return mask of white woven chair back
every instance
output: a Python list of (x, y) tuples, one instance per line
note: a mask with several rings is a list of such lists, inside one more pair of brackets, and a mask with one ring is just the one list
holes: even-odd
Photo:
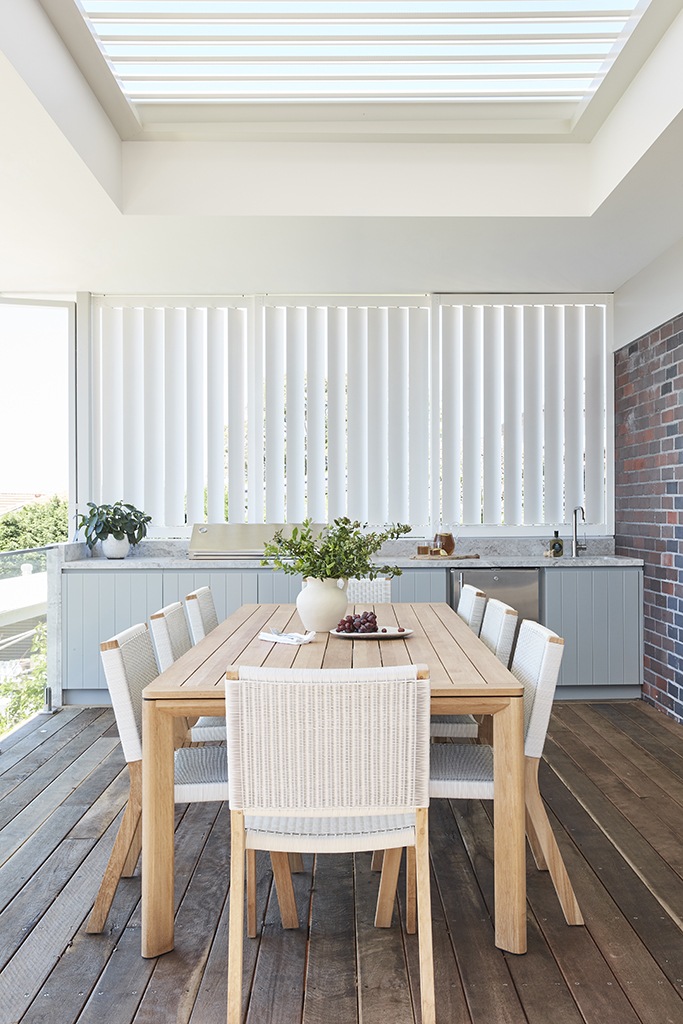
[(429, 730), (430, 679), (417, 679), (417, 666), (399, 666), (379, 669), (269, 669), (241, 667), (239, 680), (226, 680), (226, 717), (228, 725), (228, 771), (231, 808), (250, 814), (285, 816), (337, 816), (406, 813), (428, 805), (430, 739)]
[(564, 648), (564, 640), (545, 627), (530, 620), (522, 620), (511, 668), (512, 673), (524, 686), (525, 756), (539, 758), (542, 754)]
[(480, 638), (507, 668), (508, 667), (518, 619), (518, 612), (506, 604), (496, 599), (489, 599), (486, 604), (480, 634)]
[(464, 620), (477, 635), (479, 635), (483, 618), (486, 602), (486, 594), (470, 584), (462, 584), (457, 610), (458, 616)]
[(154, 613), (150, 618), (150, 626), (154, 642), (160, 672), (164, 671), (192, 647), (185, 611), (180, 602), (175, 602)]
[(352, 578), (348, 580), (347, 597), (349, 603), (391, 603), (391, 579), (380, 577), (373, 580), (362, 578)]
[(187, 595), (185, 599), (187, 617), (192, 640), (195, 645), (202, 639), (218, 625), (218, 619), (212, 593), (209, 587), (205, 586), (198, 589)]
[(142, 726), (142, 690), (157, 677), (158, 671), (148, 627), (144, 623), (135, 625), (120, 633), (110, 640), (101, 644), (101, 657), (106, 680), (110, 694), (124, 754), (127, 763), (142, 759), (141, 730)]

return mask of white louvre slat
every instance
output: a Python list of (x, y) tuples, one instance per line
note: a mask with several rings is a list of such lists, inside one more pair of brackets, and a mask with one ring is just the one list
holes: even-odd
[[(206, 459), (207, 521), (213, 523), (225, 521), (225, 505), (224, 501), (225, 481), (225, 416), (224, 412), (226, 363), (225, 352), (225, 310), (211, 306), (207, 311), (206, 332), (206, 393), (207, 397), (206, 422)], [(201, 519), (204, 518), (202, 506)]]
[(144, 343), (144, 432), (143, 436), (145, 489), (143, 510), (152, 517), (151, 527), (165, 524), (164, 469), (165, 408), (164, 395), (164, 365), (165, 361), (164, 346), (163, 311), (159, 308), (145, 307), (143, 317)]
[(264, 402), (264, 308), (262, 298), (256, 297), (252, 303), (247, 323), (248, 329), (247, 360), (247, 451), (248, 455), (247, 500), (247, 522), (264, 522), (265, 499)]
[(101, 397), (102, 473), (102, 486), (101, 501), (109, 503), (122, 499), (128, 500), (124, 493), (123, 394), (123, 380), (124, 370), (122, 332), (123, 311), (119, 308), (105, 308), (102, 312), (101, 377), (102, 393)]
[(565, 452), (565, 490), (567, 514), (569, 519), (572, 509), (578, 505), (584, 506), (585, 497), (583, 471), (584, 467), (584, 347), (585, 342), (584, 319), (584, 306), (571, 306), (566, 308), (565, 331), (565, 427), (566, 431)]
[(302, 522), (306, 515), (306, 432), (305, 428), (306, 346), (306, 309), (298, 306), (287, 309), (286, 328), (286, 519), (290, 522)]
[(140, 509), (144, 509), (144, 447), (139, 443), (143, 433), (144, 405), (143, 309), (130, 307), (123, 310), (122, 325), (122, 346), (124, 373), (123, 378), (123, 492), (126, 501), (133, 504)]
[(265, 310), (265, 461), (266, 521), (273, 523), (285, 522), (285, 394), (286, 342), (286, 308), (269, 306)]
[(429, 471), (429, 310), (414, 307), (409, 309), (409, 375), (408, 379), (409, 433), (409, 504), (410, 514), (408, 522), (422, 525), (429, 522), (430, 514)]
[(186, 319), (185, 310), (181, 308), (167, 308), (164, 316), (165, 352), (165, 403), (166, 407), (164, 449), (165, 483), (165, 525), (178, 526), (185, 523), (186, 465), (186, 416), (187, 384), (185, 371), (186, 359)]
[(406, 412), (406, 399), (409, 383), (408, 341), (409, 331), (407, 308), (394, 307), (389, 310), (388, 322), (389, 342), (388, 391), (388, 431), (391, 442), (391, 457), (387, 463), (388, 486), (388, 498), (391, 521), (409, 522), (408, 456), (409, 444), (408, 419)]
[(546, 306), (544, 330), (545, 393), (544, 410), (544, 466), (545, 488), (545, 521), (554, 525), (559, 525), (567, 521), (564, 506), (564, 365), (564, 306)]
[(503, 418), (503, 308), (499, 306), (485, 306), (484, 310), (483, 329), (483, 523), (498, 527), (502, 520), (502, 440)]
[(438, 298), (432, 297), (429, 313), (429, 364), (430, 368), (429, 389), (429, 403), (430, 415), (429, 428), (430, 440), (429, 463), (430, 487), (429, 524), (444, 523), (442, 512), (443, 497), (442, 492), (442, 473), (433, 469), (442, 466), (441, 409), (441, 377), (442, 373), (440, 312)]
[(482, 397), (483, 375), (483, 310), (481, 306), (465, 306), (463, 310), (463, 454), (462, 458), (463, 522), (468, 525), (480, 525), (482, 517)]
[(368, 428), (368, 383), (367, 360), (368, 343), (367, 324), (367, 309), (363, 307), (349, 307), (347, 317), (347, 342), (348, 350), (347, 373), (348, 410), (347, 425), (348, 449), (347, 474), (347, 492), (348, 514), (351, 519), (366, 521), (368, 513), (368, 450), (367, 446)]
[(386, 467), (394, 451), (388, 433), (388, 310), (384, 307), (372, 307), (368, 313), (368, 369), (369, 391), (367, 439), (369, 466), (368, 497), (368, 518), (371, 524), (382, 524), (388, 521), (388, 475), (378, 467)]
[(347, 359), (346, 310), (339, 307), (331, 307), (328, 312), (328, 340), (327, 347), (328, 369), (328, 519), (331, 523), (335, 519), (346, 514), (347, 508), (346, 467), (347, 458), (346, 411), (346, 367)]
[(523, 466), (524, 492), (524, 523), (529, 526), (544, 523), (543, 512), (543, 312), (543, 306), (524, 306), (524, 430), (523, 434), (524, 454)]
[(460, 524), (462, 515), (461, 464), (462, 440), (462, 325), (463, 311), (462, 306), (441, 306), (442, 363), (441, 382), (442, 451), (442, 523), (447, 524)]
[(605, 521), (606, 454), (605, 450), (606, 396), (605, 308), (601, 306), (586, 306), (585, 311), (585, 359), (586, 405), (585, 428), (586, 432), (585, 501), (586, 520), (591, 523), (601, 523)]
[(194, 307), (187, 310), (187, 363), (186, 367), (187, 385), (187, 519), (189, 524), (204, 521), (204, 483), (206, 476), (206, 434), (207, 413), (205, 396), (206, 380), (206, 309)]
[(307, 311), (306, 354), (307, 377), (306, 384), (307, 415), (306, 420), (307, 455), (307, 517), (318, 523), (327, 521), (325, 470), (326, 466), (325, 451), (326, 430), (325, 413), (326, 404), (325, 383), (327, 369), (326, 362), (326, 336), (327, 332), (326, 311), (321, 307), (310, 307)]
[(248, 415), (246, 398), (247, 390), (247, 321), (245, 309), (231, 308), (227, 312), (227, 414), (221, 413), (227, 420), (228, 432), (228, 456), (227, 477), (228, 499), (228, 521), (232, 523), (244, 523), (247, 517), (247, 482), (245, 470), (247, 455), (247, 433), (246, 426)]
[(524, 363), (523, 326), (523, 310), (521, 306), (508, 305), (504, 311), (504, 521), (506, 525), (520, 525), (523, 520), (522, 482), (523, 478), (523, 385)]

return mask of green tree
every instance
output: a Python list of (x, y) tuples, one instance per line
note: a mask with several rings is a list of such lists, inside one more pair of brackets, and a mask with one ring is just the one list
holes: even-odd
[(44, 693), (47, 682), (47, 627), (45, 622), (40, 622), (36, 628), (30, 655), (30, 668), (18, 677), (0, 683), (0, 736), (4, 735), (15, 726), (28, 718), (44, 706)]
[(27, 505), (17, 511), (0, 516), (0, 551), (7, 551), (45, 546), (51, 544), (68, 540), (68, 505), (66, 500), (56, 495), (46, 502)]

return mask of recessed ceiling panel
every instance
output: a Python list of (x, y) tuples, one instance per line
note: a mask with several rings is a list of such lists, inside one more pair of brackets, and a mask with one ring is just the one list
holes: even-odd
[(195, 121), (207, 105), (343, 105), (456, 105), (520, 105), (545, 109), (561, 102), (564, 110), (578, 114), (598, 89), (646, 7), (649, 0), (455, 0), (78, 0), (79, 7), (123, 93), (145, 122), (145, 110), (160, 106), (196, 107)]

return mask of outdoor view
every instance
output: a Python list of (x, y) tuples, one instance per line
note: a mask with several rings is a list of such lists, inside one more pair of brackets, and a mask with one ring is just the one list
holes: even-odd
[(0, 737), (44, 706), (47, 681), (47, 595), (46, 546), (68, 538), (67, 492), (68, 488), (68, 309), (63, 306), (17, 304), (0, 301), (0, 363), (3, 369), (3, 399), (0, 405), (0, 435), (3, 439), (0, 463)]

